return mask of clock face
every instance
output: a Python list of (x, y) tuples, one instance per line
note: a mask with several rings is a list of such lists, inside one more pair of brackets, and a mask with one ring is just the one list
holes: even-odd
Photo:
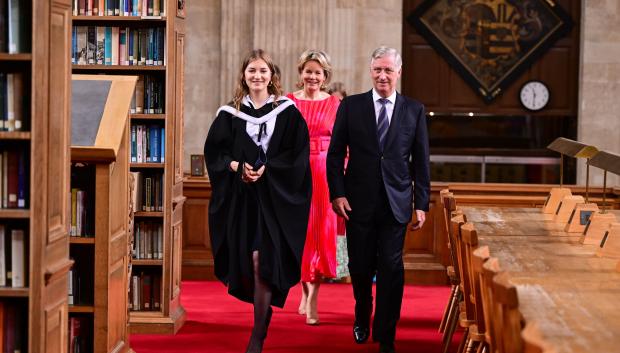
[(537, 111), (542, 109), (546, 106), (549, 101), (550, 96), (549, 91), (546, 85), (539, 81), (529, 81), (521, 87), (520, 96), (520, 100), (524, 107), (528, 109), (533, 111)]

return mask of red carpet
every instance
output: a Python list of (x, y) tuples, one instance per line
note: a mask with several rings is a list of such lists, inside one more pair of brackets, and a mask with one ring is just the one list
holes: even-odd
[[(187, 321), (181, 330), (175, 336), (157, 335), (131, 335), (130, 344), (136, 353), (175, 352), (243, 353), (252, 328), (252, 307), (227, 295), (225, 287), (219, 282), (186, 281), (182, 283), (182, 304), (187, 311)], [(352, 337), (353, 309), (352, 286), (345, 284), (323, 284), (321, 288), (319, 299), (320, 326), (305, 326), (305, 317), (297, 314), (300, 292), (300, 285), (292, 289), (284, 309), (275, 309), (263, 352), (300, 353), (310, 352), (333, 353), (374, 353), (378, 351), (378, 344), (369, 343), (362, 345), (355, 344)], [(396, 348), (398, 353), (441, 353), (441, 335), (436, 331), (449, 293), (449, 287), (425, 286), (406, 286), (401, 317), (397, 331)]]

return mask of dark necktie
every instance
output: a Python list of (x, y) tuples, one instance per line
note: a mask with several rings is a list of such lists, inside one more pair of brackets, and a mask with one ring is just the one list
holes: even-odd
[(389, 126), (389, 121), (388, 121), (386, 105), (389, 101), (389, 100), (385, 98), (381, 98), (378, 100), (381, 105), (381, 107), (378, 118), (377, 123), (377, 133), (379, 145), (380, 150), (383, 151), (384, 146)]

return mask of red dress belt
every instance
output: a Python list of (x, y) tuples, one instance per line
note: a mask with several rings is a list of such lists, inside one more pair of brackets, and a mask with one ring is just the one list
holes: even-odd
[(328, 150), (330, 142), (330, 137), (328, 136), (322, 136), (320, 137), (314, 137), (310, 138), (310, 153), (313, 154), (317, 154), (324, 151)]

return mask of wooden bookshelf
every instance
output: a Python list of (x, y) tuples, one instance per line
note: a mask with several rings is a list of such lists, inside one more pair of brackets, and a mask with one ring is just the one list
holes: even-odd
[[(24, 204), (15, 209), (0, 209), (0, 223), (7, 230), (24, 230), (24, 286), (15, 288), (4, 286), (0, 288), (0, 300), (4, 307), (4, 316), (9, 309), (14, 310), (20, 325), (11, 329), (18, 331), (20, 337), (15, 347), (3, 346), (6, 351), (67, 353), (67, 280), (70, 267), (68, 237), (68, 211), (70, 114), (69, 103), (71, 91), (69, 54), (71, 46), (71, 0), (55, 0), (45, 1), (25, 0), (13, 3), (18, 5), (17, 21), (24, 25), (18, 31), (18, 53), (6, 53), (6, 48), (0, 48), (0, 72), (22, 74), (21, 90), (15, 90), (13, 96), (21, 99), (23, 105), (21, 127), (15, 126), (16, 131), (0, 131), (0, 151), (12, 149), (21, 153), (25, 158), (21, 190), (25, 190)], [(6, 17), (0, 21), (7, 26), (0, 31), (6, 31), (10, 26)], [(5, 321), (1, 335), (11, 331)], [(15, 257), (10, 240), (7, 249)]]
[(20, 53), (14, 54), (4, 53), (0, 53), (0, 61), (28, 61), (32, 60), (32, 55), (29, 53)]
[[(137, 276), (144, 272), (161, 276), (161, 286), (159, 294), (161, 301), (159, 310), (151, 311), (130, 311), (130, 333), (176, 333), (184, 323), (186, 314), (180, 303), (182, 220), (184, 201), (182, 194), (183, 176), (182, 158), (183, 140), (183, 105), (185, 20), (183, 14), (177, 14), (177, 0), (162, 0), (161, 10), (165, 16), (157, 17), (125, 16), (73, 16), (74, 26), (100, 26), (143, 29), (148, 28), (163, 28), (164, 46), (163, 65), (72, 65), (73, 73), (90, 73), (116, 75), (121, 74), (147, 76), (156, 81), (163, 87), (161, 111), (142, 112), (138, 110), (130, 114), (130, 127), (155, 125), (163, 128), (164, 150), (162, 156), (166, 163), (140, 162), (129, 163), (130, 170), (145, 175), (162, 174), (162, 191), (163, 209), (157, 212), (146, 212), (137, 209), (135, 215), (134, 232), (140, 222), (150, 222), (162, 224), (162, 259), (131, 259), (132, 276)], [(132, 303), (132, 298), (128, 298), (128, 303)]]
[[(94, 237), (70, 237), (71, 251), (76, 263), (74, 276), (94, 282), (79, 289), (80, 297), (74, 299), (79, 304), (69, 307), (69, 317), (83, 320), (79, 326), (88, 326), (87, 330), (93, 334), (85, 350), (94, 353), (129, 352), (127, 295), (129, 258), (129, 226), (131, 222), (129, 190), (129, 125), (128, 110), (137, 77), (129, 76), (73, 75), (73, 86), (78, 90), (85, 91), (87, 87), (95, 89), (101, 88), (103, 93), (88, 96), (74, 92), (72, 106), (75, 111), (71, 154), (74, 165), (72, 173), (72, 188), (86, 188), (86, 195), (95, 199), (84, 203), (85, 219), (94, 219)], [(103, 113), (94, 120), (85, 113), (77, 114), (86, 110), (95, 111), (103, 104)], [(79, 135), (75, 131), (85, 131), (94, 125), (93, 134)]]
[(25, 298), (29, 297), (30, 292), (28, 288), (16, 288), (4, 287), (0, 287), (0, 298), (4, 297), (7, 298), (13, 297), (18, 298)]
[(26, 209), (0, 209), (0, 219), (29, 219), (30, 217), (30, 210)]
[(165, 71), (166, 67), (162, 65), (78, 65), (74, 64), (71, 68), (75, 71), (81, 70), (84, 71), (97, 71), (108, 72), (112, 73), (120, 70), (121, 71)]
[(148, 120), (164, 120), (166, 119), (166, 115), (164, 114), (131, 114), (130, 117), (131, 119)]
[(5, 140), (30, 140), (31, 138), (31, 133), (27, 131), (9, 132), (4, 131), (0, 131), (0, 139)]
[(145, 22), (154, 23), (161, 22), (166, 23), (166, 16), (156, 16), (89, 16), (79, 15), (77, 16), (73, 16), (73, 22), (76, 23), (84, 22), (87, 23), (101, 23), (109, 23), (136, 22), (141, 23)]

